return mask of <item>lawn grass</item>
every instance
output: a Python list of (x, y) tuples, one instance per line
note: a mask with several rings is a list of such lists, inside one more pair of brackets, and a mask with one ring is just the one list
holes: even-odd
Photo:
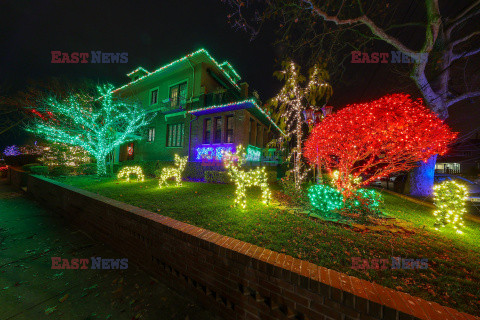
[[(465, 234), (459, 235), (448, 229), (438, 232), (433, 229), (433, 209), (413, 203), (390, 194), (385, 194), (385, 215), (409, 221), (414, 234), (368, 233), (356, 232), (347, 227), (310, 218), (305, 214), (276, 203), (266, 207), (261, 201), (260, 190), (250, 190), (248, 194), (248, 208), (244, 210), (233, 207), (234, 186), (193, 182), (184, 182), (182, 187), (158, 188), (158, 180), (153, 179), (142, 182), (121, 182), (110, 179), (96, 179), (88, 177), (70, 177), (60, 181), (115, 199), (216, 232), (323, 266), (392, 288), (472, 314), (480, 314), (480, 241), (480, 224), (466, 221)], [(395, 257), (419, 259), (428, 258), (428, 270), (400, 270), (396, 269), (376, 270), (352, 270), (352, 257), (388, 259)], [(273, 190), (278, 199), (279, 191)]]

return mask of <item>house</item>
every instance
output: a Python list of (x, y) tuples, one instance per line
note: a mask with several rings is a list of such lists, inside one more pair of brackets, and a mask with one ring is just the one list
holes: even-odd
[(138, 101), (151, 112), (157, 112), (156, 116), (144, 133), (144, 139), (123, 145), (116, 150), (115, 161), (134, 160), (150, 160), (173, 161), (175, 155), (188, 156), (189, 162), (221, 163), (222, 151), (234, 151), (239, 144), (247, 148), (247, 159), (254, 162), (269, 160), (275, 162), (274, 150), (270, 149), (264, 151), (266, 144), (275, 136), (283, 134), (268, 114), (261, 108), (258, 97), (249, 93), (247, 82), (240, 83), (240, 76), (228, 61), (219, 63), (204, 49), (200, 49), (150, 72), (141, 66), (127, 74), (131, 81), (113, 91), (117, 96)]
[(464, 139), (452, 145), (448, 153), (438, 157), (435, 169), (436, 173), (463, 174), (474, 176), (480, 174), (480, 134), (478, 133), (474, 138)]

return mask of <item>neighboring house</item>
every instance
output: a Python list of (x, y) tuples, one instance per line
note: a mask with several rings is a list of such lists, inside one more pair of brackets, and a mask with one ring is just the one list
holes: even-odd
[[(259, 161), (266, 145), (273, 137), (282, 134), (271, 118), (259, 105), (258, 98), (248, 93), (248, 83), (239, 83), (240, 77), (228, 62), (218, 63), (206, 50), (201, 49), (150, 72), (140, 67), (126, 75), (132, 80), (114, 91), (119, 96), (137, 101), (157, 115), (145, 132), (142, 140), (122, 145), (116, 152), (115, 161), (134, 160), (152, 160), (173, 161), (175, 154), (188, 155), (190, 161), (200, 161), (220, 164), (222, 151), (229, 150), (234, 152), (237, 145), (241, 144), (248, 149), (248, 159), (255, 161)], [(265, 151), (264, 160), (275, 160), (270, 149)]]
[(476, 175), (480, 173), (480, 136), (477, 132), (477, 137), (458, 142), (450, 148), (450, 150), (446, 155), (438, 157), (435, 170), (438, 173), (459, 174)]

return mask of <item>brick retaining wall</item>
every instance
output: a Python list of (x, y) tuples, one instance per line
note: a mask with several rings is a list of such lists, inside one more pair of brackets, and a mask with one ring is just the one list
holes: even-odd
[(86, 191), (38, 176), (28, 176), (27, 192), (44, 205), (57, 211), (74, 224), (127, 257), (133, 262), (172, 285), (195, 292), (204, 304), (225, 319), (267, 319), (350, 320), (354, 319), (373, 320), (401, 320), (405, 319), (458, 320), (480, 319), (458, 311), (328, 269), (200, 228)]

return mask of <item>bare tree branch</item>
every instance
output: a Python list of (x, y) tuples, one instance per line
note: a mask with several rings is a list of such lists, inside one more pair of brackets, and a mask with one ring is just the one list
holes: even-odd
[(447, 21), (452, 24), (448, 27), (448, 32), (450, 33), (453, 29), (463, 22), (480, 13), (480, 7), (476, 10), (469, 14), (468, 14), (471, 10), (480, 5), (480, 0), (477, 0), (477, 1), (473, 3), (469, 6), (456, 17), (455, 18), (451, 20), (447, 20)]
[(453, 99), (447, 101), (447, 106), (450, 106), (454, 104), (467, 99), (476, 97), (480, 97), (480, 91), (475, 91), (477, 92), (469, 92), (461, 95)]
[(452, 57), (451, 61), (453, 61), (461, 58), (468, 57), (474, 55), (478, 53), (480, 53), (480, 48), (475, 49), (470, 51), (467, 51), (461, 54), (453, 54)]
[(348, 19), (341, 19), (336, 16), (332, 16), (327, 13), (316, 6), (311, 1), (305, 0), (301, 1), (309, 5), (309, 9), (322, 18), (327, 21), (335, 23), (337, 25), (342, 25), (346, 24), (350, 25), (355, 24), (363, 24), (367, 26), (371, 31), (375, 35), (379, 37), (413, 59), (417, 60), (417, 52), (411, 49), (404, 45), (401, 41), (394, 37), (388, 34), (381, 28), (374, 23), (371, 19), (364, 15), (356, 18)]
[(480, 35), (480, 31), (476, 31), (462, 38), (452, 42), (452, 47), (457, 46), (459, 44), (464, 42), (468, 40), (476, 35)]

